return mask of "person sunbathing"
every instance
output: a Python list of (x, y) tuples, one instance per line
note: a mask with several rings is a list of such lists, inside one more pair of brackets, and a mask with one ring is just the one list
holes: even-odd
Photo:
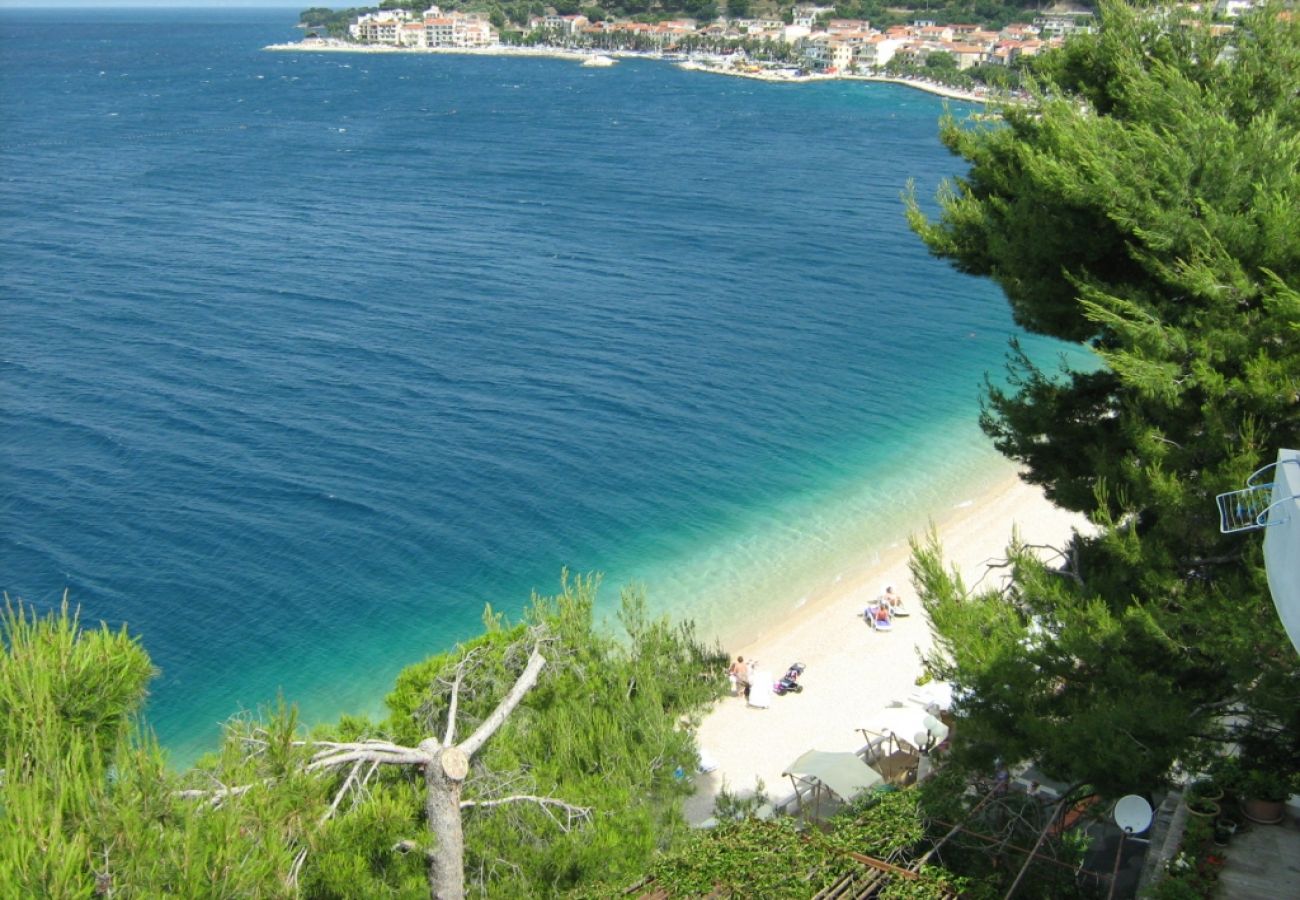
[(901, 596), (895, 592), (892, 585), (887, 585), (884, 593), (880, 599), (881, 605), (888, 605), (892, 615), (906, 616), (908, 614), (904, 608)]
[(892, 619), (893, 615), (890, 606), (886, 603), (882, 603), (875, 608), (873, 615), (873, 624), (876, 629), (892, 627)]

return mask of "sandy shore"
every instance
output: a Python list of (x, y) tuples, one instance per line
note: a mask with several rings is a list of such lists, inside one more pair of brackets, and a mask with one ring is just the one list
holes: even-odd
[[(724, 698), (704, 719), (697, 733), (700, 748), (719, 764), (713, 773), (696, 776), (696, 794), (686, 804), (687, 819), (697, 823), (711, 815), (714, 797), (723, 785), (733, 792), (749, 793), (760, 779), (771, 797), (781, 799), (791, 792), (790, 781), (781, 774), (805, 750), (856, 751), (866, 742), (860, 731), (876, 713), (908, 697), (921, 670), (920, 655), (932, 645), (928, 622), (915, 597), (907, 567), (909, 549), (899, 546), (859, 578), (839, 584), (834, 591), (795, 612), (748, 645), (728, 647), (731, 654), (759, 660), (762, 669), (776, 679), (795, 660), (806, 664), (802, 693), (773, 697), (770, 709), (750, 708), (742, 698)], [(948, 564), (956, 566), (969, 586), (983, 577), (985, 583), (1000, 583), (1001, 570), (989, 570), (987, 563), (1002, 558), (1014, 528), (1030, 543), (1063, 546), (1074, 528), (1087, 528), (1085, 519), (1052, 506), (1038, 489), (1024, 484), (1012, 476), (937, 524)], [(901, 593), (912, 613), (887, 633), (872, 631), (861, 618), (863, 607), (890, 583)], [(913, 533), (924, 533), (928, 523), (917, 522)]]

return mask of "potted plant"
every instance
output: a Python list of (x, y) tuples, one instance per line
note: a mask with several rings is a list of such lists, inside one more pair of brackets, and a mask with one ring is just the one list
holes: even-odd
[(1215, 843), (1219, 846), (1225, 846), (1241, 825), (1241, 815), (1233, 806), (1224, 805), (1220, 815), (1215, 821), (1214, 825), (1215, 833)]
[(1215, 779), (1204, 778), (1197, 780), (1190, 784), (1186, 791), (1189, 801), (1196, 799), (1215, 802), (1221, 802), (1224, 797), (1224, 792)]
[(1218, 817), (1221, 811), (1219, 804), (1215, 801), (1206, 799), (1189, 791), (1185, 796), (1185, 800), (1188, 810), (1191, 815), (1207, 819), (1212, 821)]
[(1216, 847), (1226, 847), (1229, 843), (1233, 834), (1235, 834), (1237, 823), (1230, 819), (1221, 817), (1216, 820), (1214, 826), (1213, 841)]
[(1239, 800), (1241, 796), (1241, 789), (1243, 782), (1243, 772), (1240, 760), (1235, 756), (1224, 756), (1214, 760), (1210, 767), (1210, 781), (1231, 800)]
[(1258, 824), (1277, 824), (1283, 820), (1285, 804), (1290, 788), (1289, 779), (1275, 771), (1263, 769), (1253, 769), (1244, 773), (1242, 788), (1242, 813), (1247, 819)]

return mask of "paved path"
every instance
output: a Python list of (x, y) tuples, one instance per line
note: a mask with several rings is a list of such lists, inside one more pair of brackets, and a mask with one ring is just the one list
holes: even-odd
[(1223, 900), (1283, 900), (1300, 897), (1300, 828), (1297, 824), (1295, 807), (1291, 807), (1283, 824), (1270, 826), (1251, 824), (1249, 830), (1235, 834), (1225, 852), (1227, 862), (1221, 872), (1215, 895)]

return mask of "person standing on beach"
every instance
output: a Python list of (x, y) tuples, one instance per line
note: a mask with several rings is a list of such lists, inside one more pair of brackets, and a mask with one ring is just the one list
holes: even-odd
[(737, 695), (740, 685), (743, 684), (747, 695), (748, 691), (748, 670), (745, 665), (743, 656), (738, 656), (731, 665), (727, 672), (731, 687), (731, 692), (732, 696)]

